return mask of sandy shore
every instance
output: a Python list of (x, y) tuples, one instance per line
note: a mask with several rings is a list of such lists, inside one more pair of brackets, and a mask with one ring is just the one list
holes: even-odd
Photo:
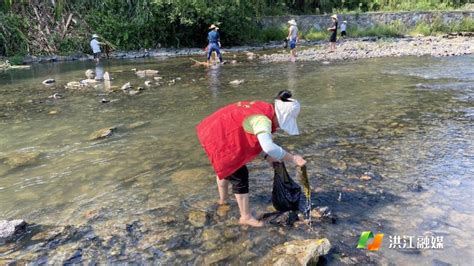
[[(328, 43), (326, 43), (310, 46), (302, 46), (299, 51), (297, 61), (322, 61), (343, 60), (385, 57), (416, 56), (434, 56), (438, 57), (445, 56), (454, 56), (465, 55), (474, 53), (474, 38), (470, 37), (457, 36), (449, 38), (441, 37), (417, 37), (409, 38), (387, 39), (366, 38), (342, 40), (338, 42), (336, 52), (328, 53)], [(288, 51), (281, 51), (277, 53), (261, 55), (260, 59), (264, 62), (280, 62), (289, 61), (290, 57)]]

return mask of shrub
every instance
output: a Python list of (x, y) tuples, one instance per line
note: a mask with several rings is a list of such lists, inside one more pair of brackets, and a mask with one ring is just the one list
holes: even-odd
[(303, 39), (305, 39), (311, 41), (328, 39), (329, 37), (329, 33), (326, 31), (319, 31), (312, 29), (310, 30), (304, 34), (303, 35)]

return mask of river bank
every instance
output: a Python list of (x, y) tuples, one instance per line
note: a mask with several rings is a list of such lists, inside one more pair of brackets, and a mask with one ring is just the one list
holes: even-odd
[[(302, 40), (300, 43), (300, 50), (298, 56), (298, 61), (313, 61), (350, 60), (369, 58), (411, 56), (454, 56), (465, 55), (474, 53), (474, 39), (468, 33), (463, 36), (455, 36), (449, 35), (441, 36), (394, 38), (382, 38), (374, 37), (350, 38), (338, 41), (336, 53), (330, 53), (325, 49), (328, 44), (327, 41), (312, 41)], [(259, 46), (239, 46), (227, 48), (222, 48), (224, 60), (229, 59), (231, 54), (243, 53), (251, 51), (257, 53), (257, 56), (252, 56), (252, 60), (258, 58), (262, 61), (267, 63), (272, 62), (280, 62), (289, 61), (289, 55), (288, 50), (282, 50), (282, 44), (278, 42), (272, 42)], [(197, 56), (202, 57), (205, 61), (205, 50), (198, 48), (188, 48), (184, 49), (168, 48), (147, 50), (135, 51), (119, 51), (110, 53), (108, 57), (110, 59), (164, 58), (170, 58), (188, 56)], [(42, 56), (27, 56), (22, 59), (22, 63), (27, 65), (31, 64), (40, 63), (71, 61), (83, 61), (92, 60), (92, 55), (82, 54), (74, 54), (65, 56), (58, 55)], [(268, 50), (274, 53), (267, 54)], [(276, 49), (281, 49), (278, 51), (272, 51)]]

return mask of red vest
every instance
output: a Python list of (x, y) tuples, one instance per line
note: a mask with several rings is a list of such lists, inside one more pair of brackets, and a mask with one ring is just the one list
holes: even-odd
[[(248, 162), (254, 159), (262, 150), (257, 137), (244, 131), (243, 124), (244, 119), (250, 116), (259, 114), (264, 115), (272, 121), (275, 114), (273, 105), (269, 103), (260, 101), (243, 101), (225, 106), (207, 117), (196, 126), (198, 139), (206, 152), (211, 163), (219, 179), (223, 179), (229, 176)], [(272, 122), (272, 133), (276, 130)]]

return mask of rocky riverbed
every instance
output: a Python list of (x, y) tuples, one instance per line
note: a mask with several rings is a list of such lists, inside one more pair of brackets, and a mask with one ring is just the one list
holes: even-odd
[[(327, 41), (312, 41), (302, 40), (299, 45), (300, 49), (298, 57), (298, 61), (323, 61), (357, 59), (383, 57), (418, 56), (430, 55), (433, 56), (456, 56), (470, 54), (474, 53), (474, 40), (471, 34), (462, 34), (465, 36), (457, 36), (453, 35), (422, 37), (390, 38), (367, 37), (359, 38), (349, 38), (344, 40), (338, 39), (337, 50), (335, 53), (328, 53), (327, 47), (328, 45)], [(103, 56), (112, 59), (124, 59), (147, 58), (162, 57), (160, 58), (190, 56), (205, 56), (205, 50), (198, 48), (162, 48), (158, 49), (146, 49), (138, 51), (115, 51)], [(78, 61), (92, 60), (92, 56), (85, 54), (79, 53), (65, 56), (54, 55), (44, 56), (26, 56), (23, 60), (23, 64), (80, 60)], [(221, 51), (224, 55), (225, 60), (230, 58), (225, 54), (253, 51), (267, 51), (282, 48), (282, 43), (273, 41), (263, 45), (251, 46), (223, 47)], [(271, 54), (265, 54), (260, 58), (265, 62), (280, 62), (289, 61), (288, 50), (283, 51)], [(3, 68), (0, 64), (0, 69), (7, 69), (6, 64)]]
[[(437, 57), (448, 56), (457, 56), (470, 54), (474, 53), (474, 38), (462, 36), (450, 36), (448, 37), (421, 37), (394, 39), (362, 38), (356, 39), (350, 39), (339, 41), (335, 52), (329, 53), (328, 46), (324, 44), (313, 46), (303, 46), (298, 53), (297, 61), (320, 61), (326, 64), (334, 60), (348, 60), (383, 57), (418, 56), (433, 56)], [(279, 53), (267, 54), (260, 57), (263, 62), (285, 62), (290, 60), (290, 55), (286, 52), (277, 52)]]

